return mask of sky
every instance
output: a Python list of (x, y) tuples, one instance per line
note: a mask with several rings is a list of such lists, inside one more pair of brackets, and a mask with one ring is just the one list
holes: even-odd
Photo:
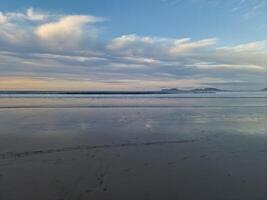
[(102, 0), (19, 0), (0, 0), (0, 90), (154, 90), (164, 88), (183, 88), (216, 87), (222, 89), (255, 90), (267, 87), (267, 0)]

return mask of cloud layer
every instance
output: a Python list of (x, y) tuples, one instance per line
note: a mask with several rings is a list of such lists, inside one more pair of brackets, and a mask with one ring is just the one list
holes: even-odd
[(266, 82), (267, 72), (267, 41), (253, 41), (243, 44), (238, 44), (230, 46), (219, 45), (225, 43), (216, 37), (196, 40), (189, 38), (166, 38), (133, 34), (122, 35), (105, 42), (101, 40), (99, 26), (106, 18), (88, 15), (70, 15), (47, 12), (30, 8), (20, 12), (0, 12), (0, 89), (104, 89), (153, 89), (165, 87), (201, 87), (219, 84), (223, 87), (230, 83), (248, 83), (257, 82), (259, 85)]

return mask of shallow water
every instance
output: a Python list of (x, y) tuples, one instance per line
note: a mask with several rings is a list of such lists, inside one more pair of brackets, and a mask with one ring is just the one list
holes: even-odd
[(207, 94), (186, 96), (176, 95), (154, 95), (104, 96), (98, 95), (90, 96), (24, 95), (0, 96), (0, 199), (11, 200), (38, 199), (42, 200), (77, 199), (206, 199), (238, 200), (249, 199), (267, 199), (267, 93), (226, 93), (224, 94)]

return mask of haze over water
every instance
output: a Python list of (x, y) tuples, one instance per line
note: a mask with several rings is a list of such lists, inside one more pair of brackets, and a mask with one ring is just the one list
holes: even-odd
[(229, 200), (246, 199), (266, 199), (267, 193), (267, 95), (263, 92), (256, 93), (232, 93), (184, 95), (75, 95), (0, 95), (0, 199), (10, 200), (25, 199), (55, 200), (62, 199), (201, 199), (225, 199)]

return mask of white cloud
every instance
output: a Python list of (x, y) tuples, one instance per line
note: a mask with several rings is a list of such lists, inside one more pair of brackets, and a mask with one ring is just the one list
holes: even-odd
[(7, 22), (7, 18), (1, 11), (0, 14), (0, 25), (3, 24), (5, 24)]
[(129, 47), (131, 45), (143, 44), (150, 45), (162, 41), (158, 39), (160, 38), (144, 37), (133, 34), (129, 34), (131, 35), (123, 35), (119, 37), (113, 39), (111, 42), (108, 46), (109, 49), (114, 50), (121, 49), (127, 47)]
[(248, 43), (234, 46), (226, 47), (220, 47), (216, 49), (218, 50), (228, 51), (239, 52), (256, 52), (260, 51), (267, 50), (267, 40), (262, 40), (264, 41), (260, 41), (252, 42)]
[(6, 18), (9, 22), (23, 22), (32, 21), (43, 21), (48, 20), (55, 17), (59, 17), (61, 15), (53, 15), (49, 13), (34, 9), (34, 8), (31, 7), (21, 12), (20, 11), (12, 12), (8, 12), (2, 13)]
[(205, 62), (199, 62), (201, 63), (197, 63), (186, 65), (190, 67), (195, 67), (201, 69), (219, 70), (241, 70), (258, 71), (263, 71), (267, 70), (263, 67), (258, 65), (250, 64), (251, 65), (234, 64), (221, 64)]
[[(102, 18), (98, 18), (93, 16), (83, 15), (71, 15), (69, 16), (65, 16), (61, 18), (57, 21), (55, 22), (51, 22), (44, 24), (43, 24), (38, 27), (37, 26), (36, 33), (37, 37), (41, 39), (44, 43), (54, 47), (72, 48), (76, 48), (80, 43), (82, 38), (85, 33), (84, 26), (87, 24), (102, 21)], [(85, 32), (89, 35), (91, 33)]]
[(107, 46), (108, 49), (113, 51), (113, 52), (131, 56), (137, 56), (162, 57), (169, 57), (178, 56), (181, 54), (188, 53), (198, 49), (202, 49), (216, 44), (217, 39), (213, 38), (209, 38), (201, 40), (196, 41), (192, 41), (191, 38), (177, 38), (179, 39), (171, 38), (165, 38), (155, 37), (141, 36), (133, 34), (128, 35), (124, 35), (113, 39)]
[(178, 40), (176, 40), (173, 45), (169, 50), (172, 55), (177, 55), (188, 52), (192, 51), (196, 49), (208, 47), (212, 45), (216, 44), (217, 39), (215, 38), (210, 38), (201, 40), (197, 41), (193, 41), (192, 43), (190, 39)]
[[(0, 44), (4, 43), (5, 49), (10, 47), (15, 48), (20, 47), (25, 49), (44, 49), (42, 50), (57, 49), (63, 50), (70, 49), (79, 49), (82, 42), (86, 42), (90, 39), (96, 38), (98, 31), (96, 27), (92, 25), (105, 19), (104, 18), (87, 15), (66, 15), (35, 10), (31, 7), (22, 12), (6, 12), (4, 13), (0, 12)], [(83, 41), (84, 38), (87, 41)]]
[(31, 7), (27, 9), (26, 15), (29, 20), (37, 21), (41, 21), (47, 19), (48, 15), (44, 13), (40, 12), (38, 12)]

